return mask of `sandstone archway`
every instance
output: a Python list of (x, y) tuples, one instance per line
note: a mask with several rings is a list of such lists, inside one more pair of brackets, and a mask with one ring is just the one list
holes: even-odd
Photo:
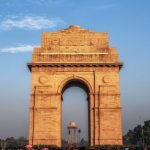
[(30, 111), (29, 143), (35, 145), (43, 144), (46, 145), (55, 145), (61, 148), (61, 117), (62, 109), (61, 105), (62, 89), (71, 81), (80, 81), (89, 90), (89, 129), (90, 146), (107, 144), (112, 145), (121, 145), (122, 143), (121, 109), (120, 104), (120, 95), (119, 72), (122, 65), (119, 61), (117, 52), (115, 48), (110, 48), (108, 42), (108, 34), (104, 32), (95, 32), (81, 28), (80, 26), (70, 26), (69, 28), (55, 32), (46, 32), (42, 34), (42, 43), (41, 48), (35, 48), (32, 57), (32, 62), (27, 64), (32, 74), (31, 92)]

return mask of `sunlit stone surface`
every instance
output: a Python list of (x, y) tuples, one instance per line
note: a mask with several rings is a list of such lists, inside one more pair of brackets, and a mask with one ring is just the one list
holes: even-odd
[(31, 90), (30, 113), (29, 142), (29, 143), (34, 145), (43, 144), (61, 146), (62, 132), (62, 119), (62, 100), (61, 100), (64, 87), (68, 84), (75, 83), (76, 82), (82, 84), (88, 92), (89, 96), (89, 135), (90, 145), (117, 144), (122, 144), (122, 133), (121, 118), (120, 95), (119, 72), (122, 65), (118, 59), (118, 55), (115, 48), (110, 48), (108, 41), (108, 33), (94, 32), (93, 31), (84, 29), (80, 26), (74, 25), (75, 26), (70, 26), (66, 29), (54, 32), (46, 32), (42, 33), (42, 41), (41, 48), (35, 48), (32, 57), (32, 62), (28, 64), (32, 74)]

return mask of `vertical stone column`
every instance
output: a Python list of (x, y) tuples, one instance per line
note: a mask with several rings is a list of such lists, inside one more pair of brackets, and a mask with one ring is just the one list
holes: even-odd
[(67, 128), (67, 139), (68, 145), (70, 142), (70, 130), (71, 129)]
[(120, 114), (121, 116), (120, 105), (120, 94), (118, 89), (118, 85), (101, 85), (99, 89), (100, 97), (99, 96), (100, 104), (100, 144), (107, 145), (105, 144), (118, 145), (122, 145), (122, 139), (121, 122), (120, 118), (121, 120)]
[(94, 116), (95, 118), (94, 114), (95, 116), (94, 111), (94, 94), (92, 93), (88, 93), (90, 94), (89, 105), (89, 135), (90, 133), (89, 137), (90, 135), (89, 139), (90, 141), (89, 142), (92, 147), (94, 144), (94, 129), (95, 131), (94, 122)]
[(29, 123), (30, 121), (29, 126), (29, 144), (32, 144), (33, 146), (34, 142), (34, 124), (35, 120), (34, 122), (35, 112), (35, 98), (36, 86), (31, 89), (30, 100), (29, 115)]
[(77, 128), (75, 128), (74, 131), (74, 143), (77, 144)]

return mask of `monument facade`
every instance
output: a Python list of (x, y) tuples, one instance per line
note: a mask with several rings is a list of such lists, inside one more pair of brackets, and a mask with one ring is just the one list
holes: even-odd
[(38, 145), (42, 144), (47, 145), (55, 145), (61, 148), (62, 130), (62, 95), (65, 88), (73, 84), (81, 85), (88, 93), (88, 100), (89, 108), (88, 106), (89, 124), (89, 143), (91, 146), (108, 144), (113, 145), (122, 145), (122, 132), (121, 117), (120, 94), (119, 72), (123, 64), (119, 61), (117, 52), (115, 48), (110, 48), (109, 46), (108, 33), (104, 32), (94, 32), (90, 30), (86, 30), (79, 26), (73, 25), (66, 29), (54, 32), (46, 32), (42, 33), (42, 40), (41, 47), (33, 49), (32, 62), (27, 64), (32, 74), (31, 89), (30, 111), (29, 132), (29, 143), (33, 145)]

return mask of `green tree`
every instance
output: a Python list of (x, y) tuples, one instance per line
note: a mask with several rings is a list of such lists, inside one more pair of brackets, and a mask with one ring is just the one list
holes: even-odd
[(8, 147), (17, 147), (17, 142), (15, 138), (13, 137), (8, 137), (8, 139), (7, 137), (5, 141), (7, 146)]
[(143, 131), (143, 136), (144, 142), (147, 146), (150, 142), (150, 120), (144, 122)]
[(28, 144), (28, 140), (24, 137), (19, 137), (17, 140), (17, 146), (22, 147), (26, 146)]
[(150, 120), (146, 120), (148, 121), (145, 121), (143, 127), (142, 125), (138, 125), (132, 130), (130, 130), (126, 133), (128, 134), (125, 134), (123, 138), (124, 144), (129, 145), (138, 145), (136, 144), (140, 145), (138, 144), (143, 145), (141, 144), (149, 145), (150, 141)]

